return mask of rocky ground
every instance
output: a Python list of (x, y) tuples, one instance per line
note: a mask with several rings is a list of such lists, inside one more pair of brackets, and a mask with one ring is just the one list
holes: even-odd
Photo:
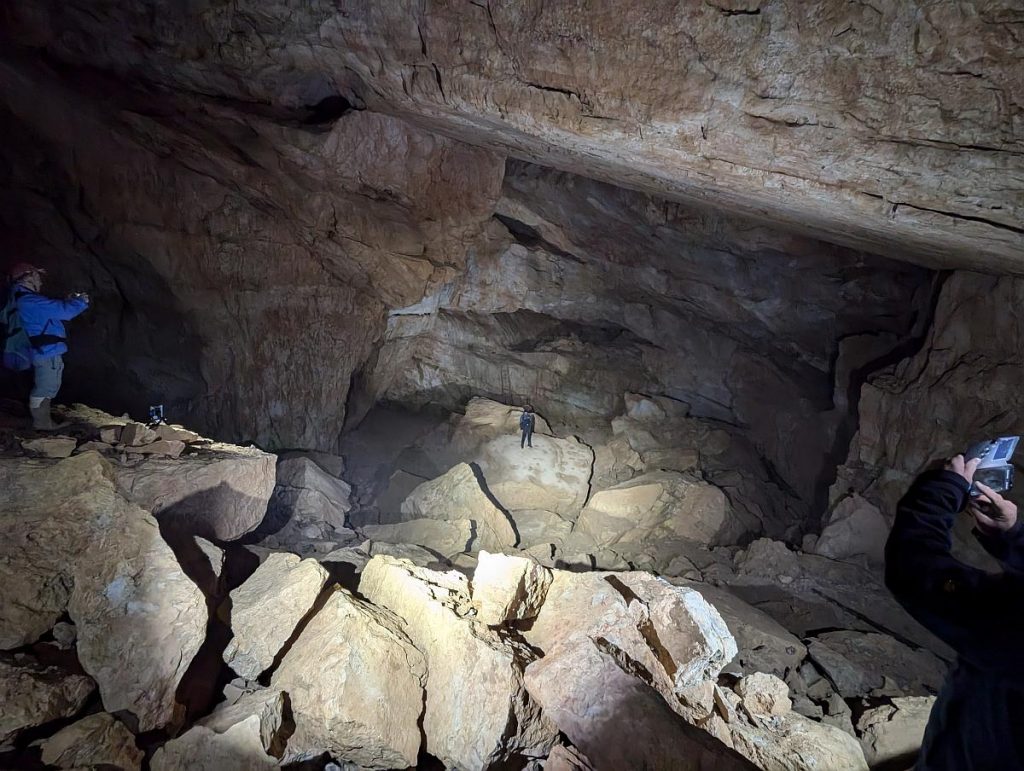
[(409, 420), (401, 437), (392, 414), (391, 442), (367, 429), (348, 441), (363, 454), (286, 453), (278, 456), (204, 439), (182, 427), (148, 427), (77, 405), (63, 414), (72, 423), (58, 436), (42, 438), (7, 418), (2, 425), (0, 582), (4, 596), (0, 618), (0, 767), (163, 769), (346, 768), (713, 769), (852, 769), (909, 767), (951, 653), (903, 612), (879, 583), (878, 546), (885, 529), (861, 526), (881, 513), (858, 497), (801, 550), (763, 536), (772, 522), (744, 486), (758, 483), (725, 473), (736, 440), (691, 418), (672, 400), (626, 395), (627, 414), (578, 435), (558, 435), (540, 418), (533, 449), (519, 449), (514, 408), (478, 398), (450, 418)]

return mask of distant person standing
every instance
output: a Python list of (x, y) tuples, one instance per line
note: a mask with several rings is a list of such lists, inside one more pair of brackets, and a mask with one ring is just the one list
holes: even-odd
[(526, 447), (532, 448), (532, 436), (535, 425), (535, 416), (532, 405), (526, 405), (519, 421), (520, 428), (522, 432), (521, 444), (521, 448)]
[[(44, 270), (28, 263), (19, 263), (10, 271), (11, 287), (4, 314), (8, 340), (5, 350), (5, 362), (10, 366), (7, 353), (14, 353), (10, 360), (23, 362), (16, 369), (32, 367), (35, 379), (28, 402), (34, 429), (47, 431), (59, 428), (52, 421), (50, 410), (51, 400), (56, 397), (62, 384), (63, 366), (63, 354), (67, 352), (67, 336), (63, 322), (74, 318), (89, 308), (89, 297), (83, 293), (74, 294), (63, 300), (49, 298), (41, 294)], [(15, 333), (24, 343), (12, 345)]]

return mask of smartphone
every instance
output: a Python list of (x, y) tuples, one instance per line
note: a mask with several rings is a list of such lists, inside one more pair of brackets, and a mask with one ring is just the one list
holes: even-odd
[[(1011, 460), (1020, 439), (1020, 436), (1008, 436), (980, 442), (970, 447), (965, 455), (965, 460), (981, 459), (974, 476), (975, 481), (986, 485), (999, 494), (1008, 491), (1013, 487), (1014, 469)], [(982, 494), (973, 484), (970, 491), (971, 497), (977, 497)]]

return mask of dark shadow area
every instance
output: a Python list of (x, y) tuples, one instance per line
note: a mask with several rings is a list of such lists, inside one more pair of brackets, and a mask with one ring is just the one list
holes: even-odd
[[(833, 394), (834, 406), (845, 405), (846, 413), (837, 425), (833, 445), (828, 450), (816, 484), (813, 504), (809, 509), (810, 517), (805, 523), (805, 532), (820, 533), (822, 522), (814, 520), (823, 512), (828, 512), (829, 491), (836, 478), (838, 469), (846, 462), (850, 449), (850, 444), (860, 427), (860, 396), (862, 388), (873, 376), (917, 354), (927, 342), (935, 316), (943, 285), (950, 275), (949, 271), (934, 272), (931, 284), (920, 287), (913, 301), (914, 313), (911, 331), (882, 355), (865, 362), (850, 372), (845, 394)], [(834, 382), (838, 357), (838, 348), (830, 366)], [(836, 389), (843, 386), (839, 383), (835, 383)], [(883, 512), (887, 517), (892, 512)]]
[[(149, 405), (164, 404), (168, 415), (180, 420), (189, 414), (189, 404), (206, 389), (197, 361), (201, 344), (166, 277), (157, 272), (147, 256), (131, 251), (109, 234), (113, 224), (102, 222), (90, 211), (77, 181), (71, 178), (59, 162), (63, 152), (49, 144), (7, 110), (0, 107), (0, 130), (7, 149), (0, 164), (0, 248), (6, 256), (0, 263), (4, 273), (15, 260), (25, 260), (49, 270), (42, 293), (59, 299), (74, 291), (86, 291), (92, 299), (90, 310), (68, 323), (69, 351), (65, 358), (64, 384), (59, 399), (67, 404), (77, 400), (119, 415), (126, 411), (138, 419), (146, 416)], [(21, 400), (27, 395), (31, 379), (0, 370), (0, 393)]]
[(169, 535), (175, 533), (202, 537), (214, 542), (231, 539), (238, 527), (228, 528), (220, 524), (219, 516), (237, 517), (244, 522), (249, 521), (262, 523), (266, 516), (266, 509), (262, 499), (244, 495), (222, 480), (216, 485), (190, 494), (154, 513), (164, 532)]
[(230, 609), (231, 601), (223, 581), (225, 571), (223, 565), (219, 576), (206, 554), (200, 549), (193, 536), (160, 523), (161, 535), (174, 553), (183, 571), (200, 588), (206, 599), (208, 618), (205, 638), (181, 679), (175, 694), (175, 700), (185, 708), (184, 723), (188, 726), (199, 717), (208, 713), (219, 699), (224, 687), (235, 676), (223, 661), (222, 655), (232, 635), (230, 624)]
[(480, 488), (488, 499), (503, 515), (513, 531), (516, 539), (514, 546), (518, 546), (521, 541), (520, 533), (514, 519), (507, 510), (497, 499), (491, 492), (481, 469), (475, 461), (468, 464), (472, 471)]
[(302, 120), (302, 124), (311, 126), (330, 124), (352, 111), (360, 108), (355, 107), (347, 98), (341, 95), (333, 95), (323, 98), (318, 102), (305, 108), (307, 115)]

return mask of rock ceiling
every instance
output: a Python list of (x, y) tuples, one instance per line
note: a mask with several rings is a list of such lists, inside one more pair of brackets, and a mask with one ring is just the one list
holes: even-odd
[(1008, 2), (954, 4), (932, 0), (877, 6), (866, 3), (747, 0), (636, 4), (613, 0), (596, 3), (486, 2), (455, 5), (444, 2), (310, 2), (297, 9), (289, 3), (192, 3), (185, 14), (138, 1), (95, 5), (38, 0), (7, 9), (9, 28), (19, 43), (62, 62), (93, 67), (135, 81), (208, 97), (222, 105), (320, 121), (350, 103), (389, 113), (501, 152), (686, 202), (707, 203), (854, 246), (940, 265), (1021, 272), (1024, 196), (1024, 52), (1019, 5)]

